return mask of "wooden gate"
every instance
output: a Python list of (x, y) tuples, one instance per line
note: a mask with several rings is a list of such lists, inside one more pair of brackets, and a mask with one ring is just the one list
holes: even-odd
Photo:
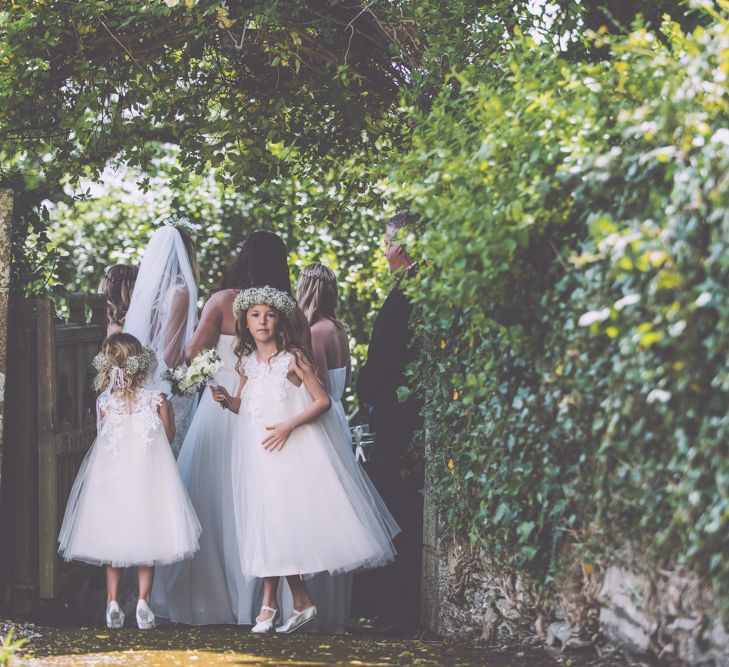
[(105, 301), (102, 296), (75, 294), (69, 298), (69, 317), (67, 322), (56, 320), (51, 302), (43, 299), (26, 299), (16, 294), (10, 301), (8, 336), (8, 367), (6, 393), (5, 454), (3, 462), (2, 513), (2, 567), (5, 574), (3, 598), (13, 612), (30, 613), (39, 598), (52, 598), (79, 581), (85, 566), (64, 563), (57, 553), (57, 538), (67, 499), (78, 469), (95, 436), (95, 393), (92, 387), (91, 361), (100, 348), (105, 332)]

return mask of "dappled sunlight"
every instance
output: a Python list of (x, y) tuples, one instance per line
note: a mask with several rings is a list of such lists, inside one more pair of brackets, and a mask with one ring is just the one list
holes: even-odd
[[(278, 665), (315, 667), (320, 665), (343, 664), (338, 660), (332, 661), (331, 659), (317, 660), (298, 659), (297, 657), (285, 658), (231, 651), (217, 652), (211, 651), (159, 650), (128, 650), (119, 652), (76, 654), (18, 660), (10, 664), (27, 665), (71, 666), (110, 665), (143, 665), (147, 667), (173, 667), (179, 665), (197, 664), (202, 666), (231, 665)], [(366, 667), (378, 667), (393, 664), (389, 661), (367, 661), (353, 660), (346, 663)]]

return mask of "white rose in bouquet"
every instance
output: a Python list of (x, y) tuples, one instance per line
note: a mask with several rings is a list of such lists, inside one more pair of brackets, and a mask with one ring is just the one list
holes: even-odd
[(219, 354), (214, 350), (202, 350), (191, 362), (189, 366), (181, 365), (166, 371), (163, 375), (163, 379), (170, 383), (173, 394), (181, 396), (192, 396), (201, 384), (209, 382), (220, 368), (222, 364)]

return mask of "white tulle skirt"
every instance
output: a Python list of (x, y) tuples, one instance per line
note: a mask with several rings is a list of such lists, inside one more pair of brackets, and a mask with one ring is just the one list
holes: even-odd
[(182, 483), (171, 448), (161, 425), (152, 432), (146, 444), (142, 435), (149, 427), (143, 422), (145, 415), (133, 414), (124, 419), (118, 439), (119, 445), (110, 446), (105, 437), (97, 438), (84, 460), (71, 491), (59, 537), (59, 551), (66, 560), (77, 560), (96, 565), (109, 564), (116, 567), (140, 565), (155, 566), (172, 563), (191, 557), (199, 548), (200, 524)]
[[(368, 498), (380, 516), (391, 537), (399, 534), (399, 528), (371, 481), (355, 458), (352, 450), (351, 435), (345, 411), (341, 401), (338, 397), (342, 394), (345, 384), (346, 368), (328, 370), (328, 386), (332, 394), (332, 406), (320, 419), (322, 424), (329, 434), (343, 465), (351, 472), (353, 484), (358, 487), (362, 496)], [(307, 580), (307, 590), (318, 610), (317, 617), (305, 627), (304, 632), (335, 634), (344, 633), (350, 621), (352, 593), (353, 572), (334, 575), (327, 573), (320, 573)], [(282, 617), (287, 618), (293, 610), (293, 601), (288, 585), (282, 586)]]
[(337, 574), (364, 568), (378, 567), (391, 561), (395, 555), (390, 529), (377, 510), (371, 497), (353, 475), (351, 466), (344, 463), (328, 431), (319, 420), (303, 425), (292, 432), (283, 450), (276, 452), (265, 451), (261, 443), (267, 434), (266, 427), (299, 413), (311, 404), (312, 398), (304, 386), (297, 387), (284, 379), (284, 385), (274, 377), (269, 383), (246, 385), (233, 441), (234, 503), (242, 572), (249, 577), (297, 575), (307, 576), (322, 572)]

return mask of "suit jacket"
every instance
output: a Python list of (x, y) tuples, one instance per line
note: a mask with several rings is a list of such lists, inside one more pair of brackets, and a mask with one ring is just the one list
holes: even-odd
[[(414, 432), (420, 425), (420, 402), (411, 397), (402, 402), (398, 401), (397, 388), (406, 384), (405, 369), (408, 363), (414, 359), (416, 353), (411, 344), (411, 334), (409, 321), (413, 305), (397, 283), (391, 290), (377, 315), (370, 340), (366, 362), (359, 372), (356, 385), (358, 399), (370, 407), (370, 425), (375, 434), (375, 440), (371, 464), (368, 469), (376, 486), (386, 496), (388, 492), (413, 486), (422, 487), (422, 474), (408, 453)], [(403, 484), (403, 479), (408, 477), (410, 481)]]

